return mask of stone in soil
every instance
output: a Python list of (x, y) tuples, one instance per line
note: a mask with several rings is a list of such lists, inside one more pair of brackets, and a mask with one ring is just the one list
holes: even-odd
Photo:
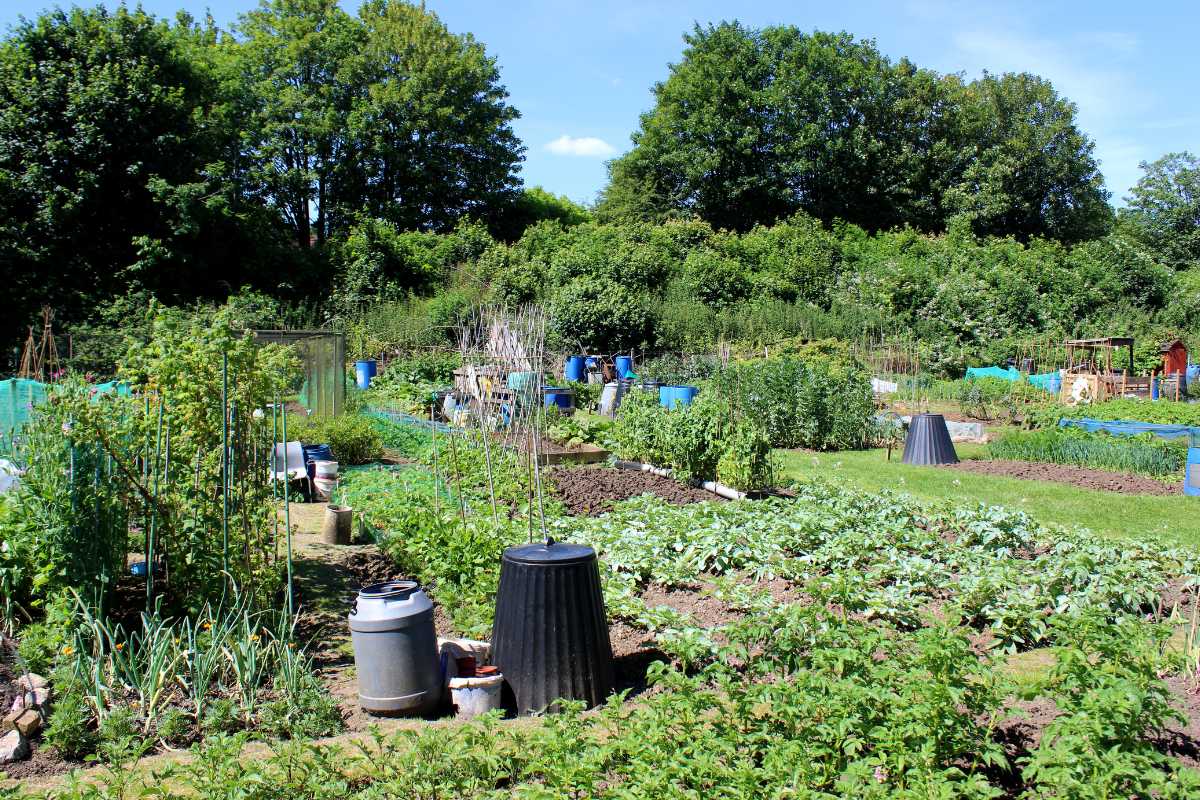
[(30, 756), (30, 747), (27, 739), (19, 730), (12, 730), (0, 738), (0, 764), (7, 764), (22, 760)]
[(1179, 488), (1145, 476), (1066, 465), (1022, 461), (1000, 460), (968, 460), (943, 467), (978, 474), (1062, 483), (1086, 489), (1107, 491), (1126, 494), (1167, 495), (1179, 494)]
[(723, 498), (698, 488), (689, 486), (673, 479), (647, 473), (602, 466), (586, 466), (569, 468), (559, 467), (550, 471), (556, 494), (570, 515), (597, 516), (610, 511), (617, 502), (644, 494), (654, 494), (669, 503), (677, 505), (708, 501), (723, 502)]

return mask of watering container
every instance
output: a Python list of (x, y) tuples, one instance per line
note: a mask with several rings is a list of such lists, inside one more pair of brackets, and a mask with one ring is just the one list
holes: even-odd
[(505, 677), (507, 702), (521, 714), (554, 709), (555, 700), (583, 700), (589, 708), (598, 705), (611, 693), (613, 680), (612, 654), (595, 552), (591, 547), (549, 541), (507, 548), (502, 556), (492, 640), (493, 662)]
[(561, 410), (570, 410), (574, 408), (574, 390), (560, 387), (543, 387), (544, 399), (544, 404), (545, 408), (557, 407)]
[(935, 465), (959, 463), (943, 414), (919, 414), (912, 417), (904, 448), (902, 463), (916, 465)]
[(668, 409), (673, 409), (683, 406), (689, 406), (698, 391), (697, 387), (680, 385), (672, 386), (663, 385), (659, 389), (659, 404)]
[(442, 677), (433, 617), (433, 604), (415, 581), (391, 581), (364, 587), (359, 593), (349, 619), (359, 690), (360, 705), (369, 712), (387, 714), (426, 714), (436, 709), (442, 698)]
[(586, 380), (586, 374), (585, 357), (581, 355), (574, 355), (567, 358), (564, 373), (565, 380), (573, 382), (582, 382)]
[(614, 361), (616, 376), (619, 379), (625, 379), (633, 374), (633, 360), (631, 356), (616, 356)]
[(366, 390), (369, 386), (373, 377), (377, 376), (377, 362), (373, 360), (361, 360), (355, 362), (355, 366), (356, 384), (359, 389)]

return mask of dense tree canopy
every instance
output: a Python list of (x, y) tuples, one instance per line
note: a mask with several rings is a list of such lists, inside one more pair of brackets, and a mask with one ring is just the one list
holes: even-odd
[(368, 0), (356, 17), (341, 10), (334, 0), (266, 0), (242, 18), (231, 36), (183, 16), (173, 25), (137, 9), (55, 11), (19, 25), (0, 44), (0, 266), (16, 277), (14, 310), (0, 326), (8, 339), (43, 301), (59, 307), (61, 320), (88, 316), (92, 305), (127, 291), (143, 289), (170, 302), (222, 296), (246, 284), (301, 297), (328, 286), (328, 243), (342, 242), (364, 213), (400, 230), (451, 230), (465, 216), (500, 226), (516, 213), (522, 148), (509, 126), (518, 114), (508, 103), (495, 62), (473, 38), (450, 33), (435, 15), (400, 0)]
[(1168, 154), (1154, 162), (1140, 164), (1144, 173), (1127, 200), (1126, 220), (1132, 224), (1135, 235), (1160, 254), (1161, 260), (1176, 269), (1200, 266), (1200, 159), (1186, 152)]
[[(239, 279), (241, 259), (254, 259), (257, 221), (253, 210), (211, 183), (207, 165), (222, 158), (222, 129), (204, 124), (205, 113), (217, 102), (218, 85), (203, 63), (188, 54), (211, 35), (183, 18), (176, 27), (123, 7), (111, 14), (102, 9), (57, 11), (18, 26), (0, 46), (0, 261), (16, 292), (14, 313), (6, 314), (5, 327), (19, 325), (35, 305), (48, 300), (68, 314), (84, 314), (91, 299), (142, 286), (164, 297), (217, 295)], [(195, 225), (204, 226), (203, 236), (196, 235)]]
[(605, 218), (659, 219), (671, 214), (693, 214), (716, 226), (738, 230), (771, 223), (800, 209), (827, 223), (839, 218), (875, 231), (909, 224), (926, 231), (943, 231), (954, 215), (966, 215), (977, 233), (1082, 240), (1103, 234), (1110, 215), (1090, 140), (1075, 126), (1075, 106), (1057, 95), (1047, 81), (1028, 75), (986, 76), (970, 83), (882, 56), (871, 41), (860, 41), (845, 33), (803, 33), (790, 25), (753, 30), (736, 23), (697, 28), (687, 37), (682, 61), (671, 66), (669, 78), (654, 87), (656, 106), (643, 116), (631, 152), (613, 162), (599, 212)]

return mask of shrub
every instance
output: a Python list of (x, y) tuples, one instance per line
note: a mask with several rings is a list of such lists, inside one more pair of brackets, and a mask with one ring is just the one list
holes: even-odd
[(375, 461), (381, 457), (383, 445), (380, 433), (369, 418), (356, 414), (344, 414), (339, 416), (297, 418), (294, 423), (289, 424), (288, 438), (310, 444), (328, 444), (332, 451), (334, 459), (343, 465), (358, 465)]
[(781, 356), (736, 363), (722, 370), (713, 380), (713, 387), (738, 414), (762, 419), (771, 446), (789, 448), (802, 447), (820, 450), (854, 449), (864, 447), (870, 439), (873, 431), (874, 402), (868, 375), (860, 368), (840, 363), (840, 357), (810, 354), (807, 358)]
[(93, 728), (91, 706), (79, 687), (57, 680), (53, 683), (57, 693), (50, 718), (44, 734), (45, 743), (52, 747), (65, 759), (78, 760), (94, 752), (99, 742), (99, 737)]
[(548, 321), (547, 346), (575, 351), (608, 353), (642, 347), (652, 340), (653, 317), (644, 293), (605, 278), (581, 277), (566, 283), (552, 296), (547, 308)]
[(777, 466), (773, 457), (773, 452), (765, 429), (762, 425), (743, 420), (739, 426), (735, 427), (723, 444), (724, 448), (716, 469), (716, 477), (722, 483), (742, 491), (753, 491), (774, 487)]

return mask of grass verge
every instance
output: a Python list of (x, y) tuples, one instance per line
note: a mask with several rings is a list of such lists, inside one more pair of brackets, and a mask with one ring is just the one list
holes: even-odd
[[(908, 493), (923, 500), (971, 504), (977, 502), (1023, 510), (1041, 522), (1089, 528), (1097, 534), (1200, 546), (1200, 498), (1183, 496), (1144, 496), (1091, 490), (1049, 482), (973, 474), (936, 467), (911, 466), (900, 463), (901, 453), (895, 450), (889, 462), (883, 449), (826, 453), (779, 451), (785, 476), (805, 480), (819, 477), (869, 491), (888, 489)], [(959, 444), (955, 446), (961, 459), (985, 457), (985, 445)]]

